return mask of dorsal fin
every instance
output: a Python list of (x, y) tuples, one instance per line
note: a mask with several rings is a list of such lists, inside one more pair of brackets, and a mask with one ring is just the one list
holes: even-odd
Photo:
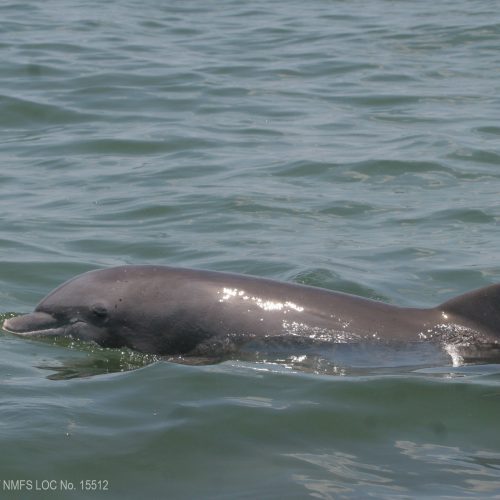
[(445, 312), (448, 312), (480, 325), (500, 337), (500, 284), (495, 284), (471, 291), (444, 302), (438, 308)]

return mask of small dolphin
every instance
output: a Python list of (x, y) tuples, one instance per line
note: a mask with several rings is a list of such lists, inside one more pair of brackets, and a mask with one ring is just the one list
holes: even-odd
[(290, 342), (306, 343), (427, 342), (460, 346), (471, 351), (471, 359), (500, 358), (500, 285), (489, 286), (470, 292), (428, 309), (400, 307), (360, 297), (313, 287), (236, 274), (159, 266), (123, 266), (87, 272), (66, 282), (47, 295), (36, 307), (34, 312), (4, 320), (3, 329), (14, 334), (30, 337), (43, 336), (69, 336), (77, 339), (93, 341), (104, 347), (127, 347), (141, 352), (169, 356), (220, 358), (236, 351), (248, 342), (270, 340), (275, 344)]

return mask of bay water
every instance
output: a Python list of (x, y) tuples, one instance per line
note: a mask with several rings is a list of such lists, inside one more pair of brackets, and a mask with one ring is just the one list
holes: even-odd
[[(3, 0), (0, 5), (0, 319), (31, 310), (42, 297), (58, 284), (86, 270), (124, 264), (159, 264), (238, 272), (347, 292), (403, 306), (430, 307), (466, 291), (500, 281), (500, 19), (495, 1), (338, 0), (278, 1), (60, 0)], [(81, 342), (34, 342), (0, 334), (0, 498), (206, 499), (295, 498), (500, 498), (500, 366), (492, 364), (453, 366), (452, 360), (358, 370), (343, 366), (325, 372), (266, 361), (235, 360), (208, 366), (184, 366), (129, 351), (103, 349)]]

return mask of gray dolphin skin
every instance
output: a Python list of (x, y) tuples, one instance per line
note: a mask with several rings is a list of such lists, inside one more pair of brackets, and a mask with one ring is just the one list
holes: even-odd
[(499, 357), (500, 323), (500, 285), (493, 285), (461, 295), (434, 308), (424, 309), (400, 307), (360, 297), (313, 287), (236, 274), (159, 266), (122, 266), (87, 272), (66, 282), (47, 295), (36, 307), (34, 312), (4, 320), (3, 329), (14, 334), (30, 337), (43, 336), (63, 336), (92, 341), (104, 347), (126, 347), (142, 352), (170, 356), (200, 356), (214, 359), (235, 351), (246, 343), (256, 341), (318, 343), (404, 342), (434, 342), (473, 347), (480, 346), (493, 357)]

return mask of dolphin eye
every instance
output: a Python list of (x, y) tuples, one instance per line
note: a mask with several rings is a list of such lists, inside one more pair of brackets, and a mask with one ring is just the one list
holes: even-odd
[(94, 304), (91, 306), (91, 310), (94, 315), (100, 318), (102, 318), (106, 317), (108, 313), (106, 308), (104, 305), (100, 304)]

